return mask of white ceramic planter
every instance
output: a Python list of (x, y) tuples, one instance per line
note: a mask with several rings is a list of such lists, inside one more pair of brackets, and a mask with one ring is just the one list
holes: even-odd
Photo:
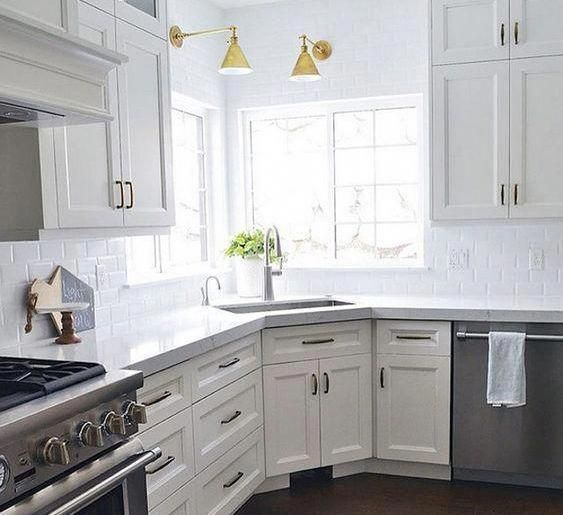
[(245, 259), (241, 258), (236, 258), (235, 263), (235, 269), (237, 288), (237, 292), (240, 297), (258, 297), (262, 295), (263, 281), (263, 263), (261, 258), (249, 258)]

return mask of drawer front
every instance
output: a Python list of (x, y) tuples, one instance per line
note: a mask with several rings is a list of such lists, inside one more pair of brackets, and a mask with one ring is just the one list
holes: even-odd
[(231, 515), (248, 499), (265, 478), (264, 467), (264, 437), (262, 428), (260, 428), (237, 445), (204, 471), (196, 477), (197, 501), (198, 515)]
[(367, 353), (371, 352), (371, 320), (344, 322), (270, 329), (263, 330), (263, 342), (264, 364), (273, 364), (311, 359), (334, 357), (345, 355)]
[(239, 442), (263, 424), (262, 370), (257, 370), (225, 388), (200, 401), (193, 406), (196, 473), (200, 472)]
[(138, 401), (144, 404), (147, 408), (147, 412), (148, 424), (140, 428), (144, 431), (148, 429), (191, 405), (191, 392), (190, 369), (188, 362), (181, 364), (145, 378), (143, 388), (138, 391)]
[(377, 352), (381, 354), (439, 355), (444, 356), (451, 356), (451, 322), (419, 321), (397, 321), (387, 320), (377, 322)]
[(195, 484), (195, 479), (186, 484), (149, 512), (149, 515), (196, 515)]
[(161, 447), (163, 457), (147, 467), (147, 486), (149, 510), (159, 505), (174, 492), (193, 478), (195, 471), (193, 448), (192, 408), (188, 408), (150, 429), (139, 436), (145, 448)]
[(261, 356), (260, 333), (255, 333), (195, 358), (192, 362), (192, 388), (194, 402), (211, 394), (223, 387), (233, 382), (261, 366)]

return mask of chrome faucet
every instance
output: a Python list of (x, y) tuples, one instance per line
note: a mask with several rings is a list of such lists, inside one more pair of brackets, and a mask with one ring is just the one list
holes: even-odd
[(221, 285), (219, 280), (218, 277), (214, 276), (208, 276), (205, 281), (205, 285), (200, 288), (200, 289), (202, 296), (202, 306), (208, 306), (210, 305), (209, 300), (209, 292), (208, 290), (209, 286), (209, 282), (210, 280), (214, 280), (217, 284), (218, 290), (221, 290)]
[[(279, 231), (276, 226), (272, 226), (266, 230), (264, 241), (264, 273), (263, 296), (263, 300), (268, 301), (274, 300), (274, 294), (272, 276), (282, 276), (283, 257), (281, 247)], [(269, 245), (272, 232), (274, 233), (274, 249), (276, 253), (275, 256), (280, 259), (279, 270), (273, 270), (270, 259), (270, 245)]]

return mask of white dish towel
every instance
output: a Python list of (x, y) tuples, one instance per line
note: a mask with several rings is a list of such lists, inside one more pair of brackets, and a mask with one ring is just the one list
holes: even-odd
[(526, 333), (508, 332), (489, 332), (488, 370), (487, 383), (487, 403), (497, 407), (520, 407), (526, 404), (525, 346)]

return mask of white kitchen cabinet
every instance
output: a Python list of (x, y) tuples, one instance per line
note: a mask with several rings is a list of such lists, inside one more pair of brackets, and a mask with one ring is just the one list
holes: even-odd
[(118, 69), (119, 115), (121, 142), (121, 157), (124, 192), (124, 218), (126, 226), (169, 226), (174, 224), (174, 208), (171, 163), (171, 109), (169, 81), (168, 46), (167, 42), (127, 23), (117, 20), (117, 50), (129, 57), (129, 61)]
[(263, 370), (266, 465), (266, 476), (270, 477), (297, 471), (319, 467), (321, 462), (320, 445), (320, 420), (319, 401), (320, 389), (318, 360), (265, 366)]
[(326, 466), (364, 459), (372, 456), (372, 407), (371, 354), (358, 355), (324, 359), (320, 360), (320, 367), (321, 399), (320, 403), (321, 421), (321, 465)]
[(561, 28), (561, 20), (563, 20), (563, 0), (511, 0), (510, 5), (511, 29), (511, 47), (510, 52), (511, 58), (531, 57), (563, 54), (563, 32)]
[(45, 24), (57, 29), (70, 32), (74, 32), (76, 28), (76, 0), (0, 0), (0, 7), (5, 7), (20, 15), (28, 17), (35, 21)]
[(196, 495), (195, 480), (192, 480), (168, 497), (161, 503), (149, 512), (149, 515), (196, 515)]
[(118, 18), (138, 27), (163, 39), (167, 39), (168, 30), (167, 15), (167, 0), (115, 0), (115, 13)]
[(376, 323), (377, 338), (376, 336), (377, 353), (386, 354), (436, 355), (451, 356), (451, 322), (446, 322), (411, 320), (381, 320)]
[[(112, 70), (107, 77), (106, 100), (110, 111), (115, 118), (112, 122), (58, 128), (54, 129), (54, 143), (58, 217), (58, 228), (107, 227), (118, 227), (123, 225), (123, 208), (117, 181), (121, 181), (121, 171), (119, 140), (117, 70)], [(80, 2), (79, 7), (79, 36), (91, 42), (112, 50), (116, 50), (115, 27), (115, 18), (87, 4)]]
[(432, 54), (433, 64), (445, 64), (508, 59), (510, 50), (510, 33), (509, 0), (432, 0)]
[(511, 132), (510, 169), (512, 188), (510, 214), (511, 218), (563, 217), (563, 147), (561, 143), (563, 139), (563, 56), (515, 60), (511, 61), (511, 107), (510, 120)]
[(433, 67), (433, 137), (432, 192), (433, 218), (438, 220), (507, 218), (508, 214), (509, 178), (509, 61), (439, 66)]
[(381, 459), (438, 464), (448, 464), (450, 460), (450, 358), (438, 356), (377, 355), (378, 372), (377, 401), (377, 457)]

